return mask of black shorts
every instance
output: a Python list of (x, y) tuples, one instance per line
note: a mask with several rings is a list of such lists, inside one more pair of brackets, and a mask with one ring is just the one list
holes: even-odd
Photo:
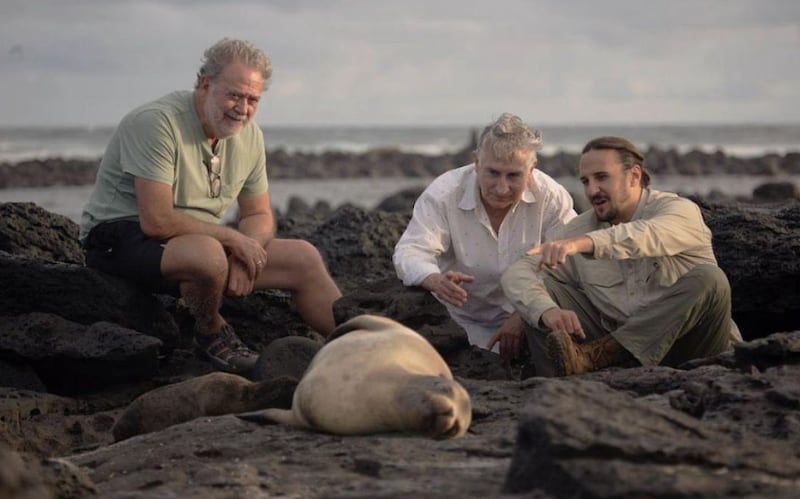
[(127, 221), (106, 222), (95, 226), (89, 233), (84, 243), (86, 262), (88, 267), (122, 278), (149, 292), (178, 295), (177, 283), (165, 281), (160, 270), (162, 257), (166, 241), (150, 238), (142, 232), (139, 221)]

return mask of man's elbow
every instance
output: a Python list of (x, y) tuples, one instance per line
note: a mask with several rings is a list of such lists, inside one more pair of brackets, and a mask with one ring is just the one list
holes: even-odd
[(402, 282), (405, 286), (410, 286), (407, 282), (407, 274), (404, 270), (401, 258), (395, 253), (392, 260), (394, 269), (397, 276)]
[(154, 239), (168, 239), (173, 236), (173, 231), (170, 224), (166, 220), (162, 220), (149, 218), (140, 218), (140, 227), (143, 233), (148, 237)]

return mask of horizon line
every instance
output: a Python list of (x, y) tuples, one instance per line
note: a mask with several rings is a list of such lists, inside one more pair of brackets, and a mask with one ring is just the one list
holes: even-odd
[[(800, 120), (796, 121), (701, 121), (668, 121), (610, 122), (592, 121), (570, 122), (543, 122), (534, 124), (535, 128), (560, 127), (570, 127), (574, 128), (606, 126), (613, 127), (708, 127), (739, 127), (756, 126), (760, 127), (779, 126), (793, 127), (800, 126)], [(355, 128), (404, 129), (415, 128), (419, 129), (434, 128), (481, 128), (486, 124), (450, 123), (401, 123), (397, 124), (383, 123), (265, 123), (257, 122), (260, 128)], [(118, 122), (109, 124), (86, 124), (72, 123), (36, 124), (6, 124), (0, 123), (0, 129), (12, 130), (39, 129), (43, 128), (66, 129), (91, 129), (112, 128), (118, 126)]]

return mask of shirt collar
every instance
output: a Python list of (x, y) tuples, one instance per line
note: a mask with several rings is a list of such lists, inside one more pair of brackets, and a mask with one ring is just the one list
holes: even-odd
[(641, 218), (644, 208), (648, 203), (649, 196), (650, 192), (650, 188), (643, 188), (642, 191), (639, 202), (635, 211), (631, 219), (631, 221)]

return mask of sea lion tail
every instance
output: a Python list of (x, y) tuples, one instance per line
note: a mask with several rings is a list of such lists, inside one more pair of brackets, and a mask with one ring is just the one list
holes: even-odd
[(271, 408), (263, 410), (251, 412), (236, 414), (239, 419), (264, 425), (267, 424), (284, 424), (294, 426), (300, 426), (295, 418), (292, 410), (288, 410), (275, 408)]

